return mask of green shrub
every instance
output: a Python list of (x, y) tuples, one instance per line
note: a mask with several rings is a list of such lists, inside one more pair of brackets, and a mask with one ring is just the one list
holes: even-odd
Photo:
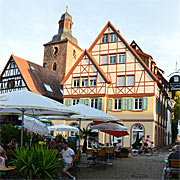
[[(17, 127), (15, 127), (11, 124), (2, 124), (1, 129), (1, 143), (7, 145), (11, 140), (15, 138), (16, 139), (18, 144), (20, 145), (21, 135), (21, 129)], [(42, 136), (35, 134), (33, 134), (32, 137), (32, 144), (37, 144), (40, 139)], [(25, 132), (24, 130), (24, 145), (25, 143), (30, 144), (31, 135), (27, 134), (26, 130)]]
[(121, 151), (119, 152), (124, 153), (129, 153), (130, 151), (126, 148), (121, 148)]
[(11, 165), (16, 166), (16, 168), (15, 170), (17, 174), (18, 175), (26, 179), (53, 179), (53, 178), (58, 176), (58, 172), (60, 172), (61, 168), (61, 161), (59, 161), (57, 157), (58, 153), (57, 151), (51, 149), (35, 146), (36, 147), (29, 148), (29, 147), (25, 149), (26, 148), (20, 148), (15, 150), (14, 153), (14, 157), (10, 162)]

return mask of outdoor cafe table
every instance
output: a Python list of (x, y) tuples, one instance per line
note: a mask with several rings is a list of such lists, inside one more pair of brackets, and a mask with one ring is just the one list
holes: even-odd
[(0, 168), (0, 178), (3, 174), (4, 173), (8, 174), (7, 175), (8, 177), (9, 172), (13, 171), (16, 167), (17, 166), (9, 166), (7, 167), (5, 166), (1, 167)]

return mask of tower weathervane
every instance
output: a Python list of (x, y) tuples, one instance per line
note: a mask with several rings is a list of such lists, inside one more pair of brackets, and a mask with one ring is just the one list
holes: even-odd
[(68, 5), (66, 5), (66, 13), (68, 10)]

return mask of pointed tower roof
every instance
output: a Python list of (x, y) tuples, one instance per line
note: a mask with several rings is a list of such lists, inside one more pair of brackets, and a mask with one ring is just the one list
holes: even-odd
[(54, 35), (52, 39), (49, 43), (45, 44), (46, 45), (58, 42), (71, 41), (73, 44), (78, 45), (78, 42), (76, 38), (74, 36), (73, 38), (72, 31), (72, 27), (73, 23), (72, 20), (72, 16), (67, 12), (67, 8), (66, 7), (66, 12), (63, 14), (62, 14), (60, 19), (58, 23), (59, 23), (59, 27), (58, 34)]

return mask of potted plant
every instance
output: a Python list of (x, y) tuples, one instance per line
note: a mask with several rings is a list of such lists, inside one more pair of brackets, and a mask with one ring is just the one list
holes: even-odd
[(129, 157), (129, 155), (130, 151), (126, 148), (121, 148), (120, 153), (120, 157), (125, 157), (125, 158)]

